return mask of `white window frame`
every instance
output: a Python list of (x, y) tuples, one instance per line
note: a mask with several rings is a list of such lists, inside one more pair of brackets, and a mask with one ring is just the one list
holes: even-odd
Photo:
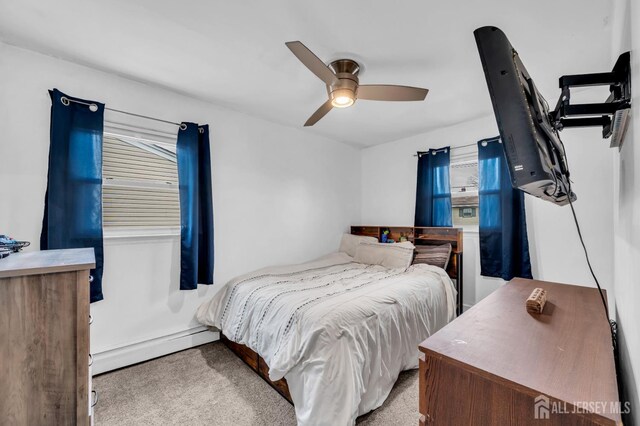
[[(476, 144), (470, 146), (466, 147), (451, 151), (449, 177), (450, 175), (450, 190), (453, 198), (453, 190), (451, 183), (452, 170), (458, 165), (468, 163), (475, 163), (478, 168), (478, 153)], [(453, 200), (452, 201), (452, 222), (454, 227), (462, 227), (467, 232), (478, 232), (479, 228), (479, 224), (465, 224), (457, 225), (453, 223), (455, 219), (453, 216)], [(479, 221), (479, 203), (477, 207), (478, 219)], [(479, 194), (479, 188), (476, 188), (476, 192)]]

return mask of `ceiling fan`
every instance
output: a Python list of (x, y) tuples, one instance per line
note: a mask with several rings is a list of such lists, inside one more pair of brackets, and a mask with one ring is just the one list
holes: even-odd
[(332, 62), (328, 66), (300, 41), (293, 41), (284, 43), (303, 64), (326, 84), (329, 99), (313, 113), (309, 119), (305, 122), (304, 126), (313, 126), (333, 108), (345, 108), (354, 104), (357, 99), (384, 101), (421, 101), (425, 99), (428, 89), (407, 86), (389, 85), (360, 85), (358, 77), (360, 66), (356, 61), (349, 59), (340, 59)]

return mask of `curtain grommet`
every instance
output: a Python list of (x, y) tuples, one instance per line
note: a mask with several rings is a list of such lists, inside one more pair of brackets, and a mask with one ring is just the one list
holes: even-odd
[(183, 123), (181, 125), (180, 123), (179, 129), (181, 130), (185, 130), (187, 129), (187, 125)]
[(93, 103), (89, 105), (89, 110), (92, 112), (97, 112), (98, 110), (98, 105), (94, 103)]
[(203, 134), (204, 132), (204, 128), (200, 127), (199, 128), (199, 133)]
[(485, 147), (488, 145), (488, 142), (486, 141), (482, 141), (481, 144), (484, 148)]
[(431, 151), (432, 155), (435, 156), (436, 155), (436, 151)]
[(63, 105), (68, 106), (70, 105), (70, 102), (68, 98), (63, 96), (60, 100)]

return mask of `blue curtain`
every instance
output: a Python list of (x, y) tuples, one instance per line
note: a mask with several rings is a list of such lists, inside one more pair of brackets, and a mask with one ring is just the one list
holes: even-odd
[(419, 153), (418, 163), (417, 178), (416, 204), (414, 226), (435, 227), (448, 227), (452, 226), (452, 211), (449, 176), (450, 154), (450, 148), (446, 147), (435, 150), (430, 150), (425, 153)]
[(499, 138), (485, 139), (478, 142), (479, 195), (479, 227), (481, 275), (509, 280), (515, 277), (532, 278), (525, 216), (524, 195), (522, 191), (512, 188), (508, 167), (502, 144)]
[[(91, 271), (90, 302), (103, 300), (102, 287), (103, 253), (102, 212), (102, 148), (104, 105), (94, 101), (89, 101), (68, 96), (55, 89), (49, 92), (52, 100), (47, 190), (45, 197), (45, 207), (40, 242), (41, 250), (94, 247), (97, 268)], [(93, 112), (89, 105), (96, 107)]]
[(200, 126), (194, 123), (183, 123), (178, 133), (177, 148), (177, 155), (181, 219), (181, 263), (180, 290), (189, 290), (196, 289), (198, 284), (213, 284), (214, 249), (213, 210), (209, 135), (208, 125)]

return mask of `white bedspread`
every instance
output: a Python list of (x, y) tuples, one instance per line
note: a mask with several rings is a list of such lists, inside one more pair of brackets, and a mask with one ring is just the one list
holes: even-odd
[(418, 367), (418, 346), (421, 341), (445, 325), (455, 317), (455, 288), (443, 269), (427, 265), (414, 265), (405, 270), (355, 263), (351, 257), (343, 253), (334, 253), (311, 262), (295, 265), (266, 268), (237, 278), (231, 281), (209, 301), (200, 306), (196, 315), (200, 322), (218, 328), (231, 340), (245, 345), (261, 355), (270, 367), (269, 377), (274, 381), (286, 377), (294, 404), (299, 425), (353, 425), (358, 416), (379, 407), (387, 397), (400, 372)]

